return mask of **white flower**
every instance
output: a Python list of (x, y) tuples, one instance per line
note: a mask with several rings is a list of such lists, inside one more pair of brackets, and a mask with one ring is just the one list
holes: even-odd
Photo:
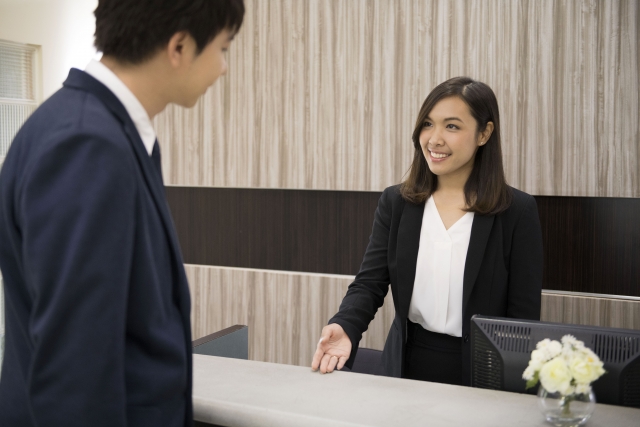
[(531, 356), (531, 362), (536, 362), (534, 363), (540, 364), (549, 360), (546, 350), (547, 349), (537, 349), (532, 351)]
[(534, 378), (535, 372), (539, 369), (535, 369), (530, 363), (523, 373), (523, 379), (528, 381)]
[(550, 359), (554, 358), (560, 354), (562, 350), (562, 346), (559, 342), (554, 340), (555, 341), (551, 341), (547, 347), (548, 354)]
[(581, 355), (584, 357), (595, 360), (600, 361), (599, 358), (591, 349), (584, 347), (584, 348), (580, 350)]
[(568, 363), (576, 354), (576, 352), (571, 344), (564, 344), (562, 347), (561, 354), (565, 359)]
[(575, 351), (581, 351), (585, 349), (584, 343), (582, 341), (578, 340), (572, 335), (566, 335), (561, 339), (563, 347), (563, 354), (567, 355)]
[(599, 378), (604, 373), (603, 364), (595, 355), (585, 355), (581, 354), (573, 358), (569, 363), (570, 370), (573, 377), (577, 383), (589, 384)]
[(541, 350), (547, 347), (551, 341), (550, 339), (543, 339), (543, 340), (537, 343), (536, 348)]
[(563, 357), (556, 357), (543, 365), (539, 373), (540, 381), (545, 389), (550, 392), (559, 392), (568, 395), (572, 388), (571, 386), (572, 374)]
[(529, 363), (528, 367), (532, 367), (530, 368), (535, 372), (539, 371), (546, 361), (534, 361), (532, 359)]
[(562, 349), (562, 345), (557, 341), (552, 341), (548, 339), (545, 339), (537, 343), (536, 348), (532, 353), (532, 360), (539, 362), (545, 362), (554, 358), (560, 353)]
[(589, 394), (591, 390), (591, 386), (589, 384), (579, 383), (578, 383), (575, 389), (576, 394)]
[(563, 345), (569, 345), (573, 346), (577, 344), (578, 341), (574, 336), (570, 335), (564, 335), (561, 340)]

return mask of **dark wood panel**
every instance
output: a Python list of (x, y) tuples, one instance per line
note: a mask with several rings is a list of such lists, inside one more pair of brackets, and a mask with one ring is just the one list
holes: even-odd
[(380, 193), (362, 192), (213, 188), (167, 187), (167, 195), (174, 219), (186, 263), (266, 269), (355, 275), (359, 268), (371, 231), (373, 216)]
[[(175, 187), (167, 187), (167, 195), (173, 214), (186, 263), (251, 268), (353, 275), (357, 273), (368, 241), (374, 213), (380, 193), (369, 192)], [(619, 295), (640, 296), (640, 199), (536, 196), (542, 228), (545, 254), (544, 285), (546, 289)]]
[(633, 296), (640, 296), (640, 199), (632, 198), (566, 197), (536, 196), (543, 233), (545, 263), (544, 268), (544, 285), (546, 289)]

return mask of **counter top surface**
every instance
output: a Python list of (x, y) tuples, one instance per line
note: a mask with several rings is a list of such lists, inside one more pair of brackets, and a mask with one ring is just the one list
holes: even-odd
[[(194, 355), (194, 416), (196, 420), (224, 426), (242, 427), (265, 426), (291, 427), (340, 426), (465, 426), (549, 426), (538, 409), (536, 396), (344, 372), (336, 372), (323, 375), (309, 368), (287, 365), (199, 355)], [(640, 426), (640, 409), (598, 404), (593, 415), (586, 427)]]

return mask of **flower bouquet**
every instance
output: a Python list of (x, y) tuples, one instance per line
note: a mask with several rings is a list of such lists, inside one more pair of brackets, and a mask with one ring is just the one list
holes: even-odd
[(595, 404), (595, 399), (590, 384), (604, 374), (603, 363), (593, 351), (584, 346), (583, 342), (570, 335), (565, 335), (560, 342), (553, 340), (545, 339), (537, 343), (536, 349), (532, 351), (528, 366), (523, 373), (523, 378), (527, 381), (526, 388), (534, 387), (539, 381), (541, 385), (538, 394), (540, 407), (547, 420), (557, 426), (580, 425), (587, 421), (593, 411)]

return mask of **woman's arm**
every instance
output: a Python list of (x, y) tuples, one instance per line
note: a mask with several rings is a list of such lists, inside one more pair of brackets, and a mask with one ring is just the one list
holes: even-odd
[(543, 269), (543, 258), (542, 235), (536, 200), (528, 194), (528, 198), (513, 231), (509, 271), (507, 316), (514, 318), (539, 320), (540, 316)]
[[(367, 329), (369, 324), (373, 319), (378, 309), (383, 303), (389, 288), (390, 279), (388, 266), (387, 255), (394, 197), (399, 197), (397, 187), (390, 187), (385, 190), (380, 198), (374, 217), (372, 232), (359, 272), (354, 281), (350, 286), (340, 306), (338, 313), (329, 321), (329, 325), (323, 329), (323, 341), (319, 343), (315, 359), (321, 360), (323, 356), (317, 353), (324, 353), (324, 347), (329, 348), (329, 341), (333, 337), (346, 335), (351, 345), (348, 361), (344, 360), (349, 368), (352, 364), (362, 335)], [(345, 345), (334, 343), (331, 348), (339, 347), (345, 349)], [(345, 363), (336, 364), (340, 369)]]

